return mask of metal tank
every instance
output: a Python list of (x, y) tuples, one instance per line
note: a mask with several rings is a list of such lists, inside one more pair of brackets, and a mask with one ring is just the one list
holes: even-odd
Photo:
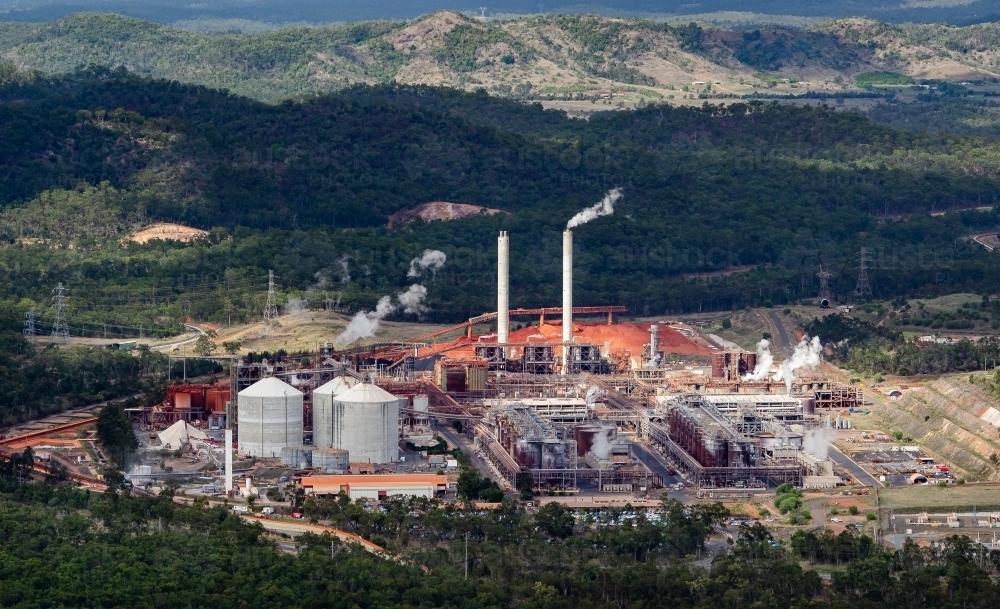
[(398, 438), (400, 399), (371, 383), (360, 383), (352, 388), (332, 398), (332, 447), (348, 450), (353, 461), (376, 463), (397, 462), (399, 449)]
[(314, 469), (319, 470), (325, 473), (340, 472), (344, 472), (350, 470), (350, 455), (348, 450), (329, 448), (320, 449), (314, 450), (312, 454), (312, 465)]
[(239, 448), (242, 454), (263, 458), (281, 458), (282, 449), (289, 446), (299, 446), (303, 444), (303, 393), (273, 376), (261, 380), (240, 392), (237, 397)]
[(313, 447), (304, 445), (300, 446), (290, 446), (282, 448), (281, 453), (282, 464), (287, 467), (303, 469), (312, 467), (312, 461)]
[(315, 389), (312, 394), (313, 442), (313, 446), (317, 448), (333, 448), (333, 424), (334, 416), (333, 399), (357, 385), (359, 381), (353, 377), (345, 376), (340, 376)]

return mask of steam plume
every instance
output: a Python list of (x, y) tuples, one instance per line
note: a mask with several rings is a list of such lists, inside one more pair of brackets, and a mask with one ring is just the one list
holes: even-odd
[(411, 262), (407, 277), (416, 277), (420, 276), (423, 270), (430, 270), (432, 274), (444, 266), (446, 259), (446, 254), (437, 250), (426, 249), (421, 256), (414, 258)]
[(373, 336), (377, 330), (382, 319), (394, 312), (396, 307), (392, 304), (390, 296), (383, 296), (378, 302), (375, 310), (370, 312), (361, 311), (354, 316), (345, 329), (333, 342), (338, 345), (349, 344), (361, 339)]
[(830, 445), (836, 437), (836, 431), (828, 428), (814, 428), (805, 433), (803, 440), (803, 449), (814, 456), (821, 460), (825, 460), (828, 455)]
[(769, 340), (763, 339), (758, 342), (756, 350), (757, 358), (757, 362), (753, 371), (743, 377), (744, 381), (758, 381), (765, 380), (770, 373), (770, 369), (774, 359), (769, 349)]
[(571, 229), (575, 227), (586, 223), (598, 217), (610, 215), (614, 212), (614, 204), (621, 198), (622, 194), (620, 189), (616, 188), (608, 192), (601, 202), (585, 209), (571, 218), (567, 224), (567, 229)]
[(400, 304), (403, 308), (404, 313), (413, 314), (420, 316), (427, 312), (428, 308), (421, 302), (426, 298), (427, 290), (423, 285), (416, 284), (409, 287), (407, 291), (399, 294), (398, 299)]
[(784, 381), (788, 392), (791, 392), (791, 384), (795, 377), (795, 372), (800, 369), (813, 369), (820, 363), (820, 356), (822, 349), (819, 337), (815, 336), (811, 340), (805, 336), (796, 347), (791, 357), (784, 361), (773, 378), (774, 381)]

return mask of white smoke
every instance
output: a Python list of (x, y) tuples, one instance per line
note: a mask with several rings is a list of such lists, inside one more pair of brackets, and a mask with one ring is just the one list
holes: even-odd
[(608, 458), (611, 452), (612, 442), (610, 437), (617, 435), (609, 428), (601, 428), (600, 432), (596, 433), (593, 438), (593, 443), (590, 448), (590, 452), (600, 459), (604, 460)]
[(773, 364), (774, 358), (769, 349), (769, 341), (765, 339), (758, 342), (756, 351), (757, 357), (757, 362), (753, 371), (743, 377), (743, 381), (758, 381), (765, 380), (770, 373), (771, 364)]
[(421, 316), (429, 310), (423, 303), (428, 291), (423, 285), (417, 284), (411, 286), (404, 292), (397, 295), (398, 305), (394, 305), (390, 296), (383, 296), (378, 302), (375, 311), (361, 311), (354, 316), (345, 329), (334, 341), (334, 345), (344, 345), (353, 343), (358, 340), (374, 336), (379, 327), (381, 321), (401, 307), (404, 313)]
[(622, 194), (620, 189), (616, 188), (608, 192), (601, 202), (585, 209), (571, 218), (567, 224), (567, 229), (571, 229), (575, 227), (586, 223), (598, 217), (610, 215), (614, 212), (614, 204), (621, 198)]
[(779, 369), (773, 377), (774, 381), (784, 381), (788, 392), (791, 392), (791, 384), (795, 378), (795, 372), (800, 369), (811, 369), (816, 367), (821, 361), (820, 357), (822, 349), (819, 337), (815, 336), (811, 340), (806, 335), (796, 347), (791, 357), (783, 361)]
[(815, 428), (806, 432), (803, 439), (803, 450), (811, 454), (821, 460), (825, 460), (828, 455), (830, 446), (836, 437), (837, 433), (834, 429), (826, 428)]
[(340, 280), (342, 284), (350, 283), (351, 279), (349, 265), (350, 256), (344, 255), (337, 262), (341, 268), (341, 275)]
[(602, 389), (595, 385), (591, 385), (587, 391), (585, 399), (588, 405), (594, 405), (600, 397), (603, 397), (604, 393)]
[(443, 267), (446, 261), (446, 255), (442, 251), (426, 249), (422, 255), (412, 260), (406, 277), (416, 277), (420, 276), (423, 270), (429, 270), (436, 275), (436, 271)]
[(306, 310), (307, 304), (306, 300), (297, 297), (295, 298), (290, 298), (287, 302), (285, 308), (285, 312), (290, 314), (300, 312)]
[(361, 339), (373, 336), (378, 329), (381, 320), (395, 311), (396, 307), (392, 304), (390, 296), (383, 296), (378, 302), (375, 310), (370, 312), (363, 311), (356, 314), (345, 329), (334, 341), (335, 346), (349, 344)]
[(403, 308), (403, 312), (409, 314), (414, 314), (421, 316), (429, 310), (422, 303), (427, 294), (427, 289), (422, 285), (416, 284), (409, 287), (407, 291), (399, 294), (398, 299), (400, 304)]

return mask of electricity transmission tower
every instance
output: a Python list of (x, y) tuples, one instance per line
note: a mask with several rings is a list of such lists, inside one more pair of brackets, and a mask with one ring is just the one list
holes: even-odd
[(35, 313), (34, 306), (25, 313), (25, 318), (23, 334), (28, 341), (34, 343), (36, 340)]
[(872, 291), (868, 277), (868, 265), (867, 252), (866, 248), (862, 247), (860, 252), (859, 265), (859, 277), (855, 291), (855, 295), (859, 297), (868, 296), (872, 296)]
[(820, 266), (820, 270), (817, 274), (820, 280), (820, 285), (819, 298), (822, 300), (831, 300), (828, 281), (832, 274), (828, 272), (823, 271), (822, 266)]
[(267, 327), (273, 325), (276, 321), (278, 316), (275, 298), (274, 285), (274, 276), (273, 271), (269, 271), (267, 300), (264, 311), (264, 323)]
[(57, 287), (53, 291), (53, 307), (55, 318), (52, 328), (51, 335), (54, 342), (64, 343), (68, 342), (69, 334), (68, 327), (65, 316), (64, 304), (65, 298), (65, 290), (62, 283), (58, 283)]

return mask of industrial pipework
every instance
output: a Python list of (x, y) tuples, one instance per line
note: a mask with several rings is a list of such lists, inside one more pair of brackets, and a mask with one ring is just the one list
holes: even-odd
[(509, 239), (506, 231), (501, 231), (498, 241), (498, 263), (497, 267), (498, 277), (498, 290), (497, 305), (498, 321), (497, 325), (498, 333), (497, 341), (502, 353), (506, 358), (506, 345), (509, 340)]
[(563, 278), (562, 331), (562, 374), (568, 374), (570, 366), (570, 344), (573, 339), (573, 239), (572, 230), (566, 229), (563, 234)]

